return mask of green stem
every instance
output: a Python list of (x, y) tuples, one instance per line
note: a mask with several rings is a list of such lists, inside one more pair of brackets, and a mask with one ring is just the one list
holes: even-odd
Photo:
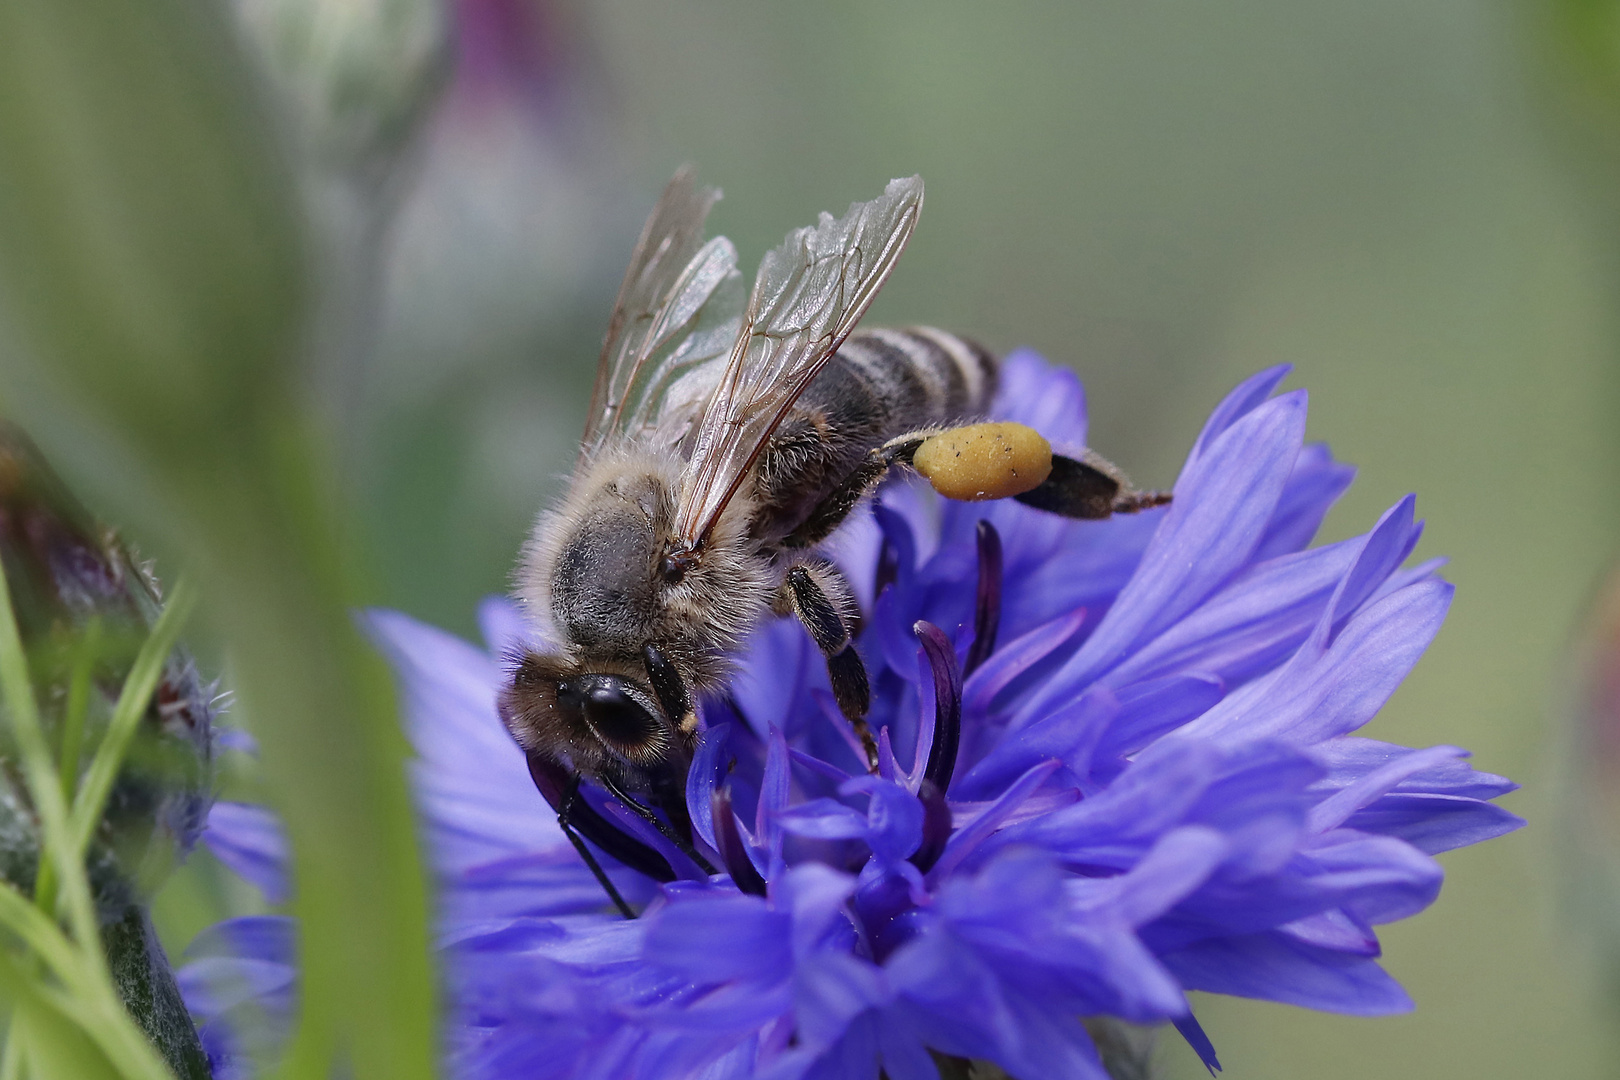
[[(76, 649), (66, 702), (59, 759), (59, 773), (65, 800), (72, 800), (78, 780), (78, 766), (87, 716), (90, 685), (101, 632), (101, 618), (93, 615), (86, 625)], [(51, 912), (55, 910), (57, 892), (54, 866), (42, 859), (38, 867), (35, 886), (35, 902), (42, 911)]]
[(183, 576), (175, 585), (159, 618), (144, 642), (124, 682), (107, 729), (73, 802), (71, 825), (74, 858), (82, 860), (123, 762), (125, 754), (160, 680), (164, 665), (174, 648), (180, 632), (196, 604), (196, 589)]
[[(58, 1001), (65, 1015), (73, 1019), (129, 1080), (171, 1080), (171, 1074), (125, 1010), (112, 985), (83, 861), (83, 850), (75, 841), (66, 798), (44, 734), (27, 660), (13, 612), (8, 581), (0, 569), (0, 689), (20, 754), (30, 795), (42, 829), (40, 868), (54, 862), (73, 939), (69, 940), (52, 920), (7, 883), (0, 883), (0, 921), (21, 937), (54, 970), (67, 993), (30, 980), (28, 988), (44, 1001)], [(21, 979), (28, 975), (8, 961), (6, 974)]]
[(29, 793), (40, 821), (42, 834), (40, 865), (45, 866), (47, 854), (57, 862), (56, 871), (63, 883), (68, 919), (75, 938), (104, 970), (100, 953), (97, 920), (82, 860), (72, 843), (67, 805), (42, 727), (27, 660), (13, 612), (8, 581), (0, 571), (0, 695), (4, 700), (25, 771)]
[(143, 908), (131, 904), (120, 921), (103, 928), (103, 942), (112, 976), (125, 1006), (180, 1080), (210, 1080), (210, 1069), (201, 1041), (183, 1000), (166, 955)]
[[(73, 858), (81, 863), (131, 742), (161, 678), (163, 667), (196, 603), (196, 591), (184, 577), (178, 581), (154, 627), (144, 641), (123, 684), (106, 731), (73, 800), (70, 824)], [(54, 867), (42, 863), (35, 889), (36, 901), (43, 910), (53, 910), (56, 888)], [(69, 713), (74, 706), (70, 694)]]
[(128, 1080), (174, 1080), (171, 1074), (124, 1007), (112, 983), (98, 934), (86, 945), (68, 940), (59, 927), (6, 881), (0, 880), (0, 924), (21, 939), (55, 974), (61, 985), (61, 991), (37, 980), (30, 963), (19, 964), (0, 949), (0, 982), (22, 982), (22, 990), (59, 1005), (61, 1013), (75, 1021)]
[(93, 615), (86, 624), (76, 648), (73, 667), (71, 672), (64, 715), (59, 760), (59, 771), (64, 797), (71, 798), (77, 785), (79, 760), (82, 750), (92, 676), (100, 641), (102, 623), (99, 615)]
[(0, 1055), (0, 1080), (23, 1080), (24, 1072), (24, 1037), (23, 1026), (17, 1022), (15, 1010), (9, 1024), (4, 1050)]

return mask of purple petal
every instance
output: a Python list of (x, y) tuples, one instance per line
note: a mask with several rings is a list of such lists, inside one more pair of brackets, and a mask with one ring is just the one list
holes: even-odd
[(1302, 449), (1254, 557), (1259, 561), (1302, 550), (1310, 544), (1330, 508), (1351, 484), (1356, 474), (1355, 467), (1334, 462), (1325, 444), (1308, 444)]
[(1225, 756), (1213, 746), (1199, 743), (1159, 744), (1143, 755), (1098, 794), (1045, 815), (1005, 828), (995, 845), (1033, 844), (1062, 854), (1083, 846), (1093, 854), (1099, 846), (1131, 844), (1130, 863), (1159, 835), (1185, 820), (1226, 762)]
[(269, 904), (280, 904), (288, 899), (288, 850), (285, 835), (278, 817), (267, 808), (226, 801), (217, 801), (210, 811), (207, 826), (202, 837), (210, 852), (235, 873), (259, 889)]
[(751, 896), (719, 896), (693, 899), (671, 904), (649, 919), (644, 955), (649, 962), (679, 972), (683, 978), (697, 982), (720, 982), (738, 979), (776, 980), (793, 970), (789, 933), (791, 920), (786, 914), (770, 911), (762, 900)]
[(1060, 761), (1080, 778), (1088, 773), (1094, 747), (1120, 711), (1120, 703), (1112, 693), (1104, 688), (1096, 688), (1039, 720), (1025, 725), (1003, 737), (987, 757), (975, 764), (961, 779), (954, 794), (963, 799), (993, 799), (1017, 778), (1044, 761)]
[(1369, 721), (1409, 672), (1443, 622), (1454, 589), (1445, 582), (1430, 580), (1411, 585), (1367, 607), (1349, 621), (1325, 653), (1312, 655), (1310, 642), (1281, 670), (1234, 693), (1173, 736), (1212, 739), (1227, 743), (1264, 738), (1279, 738), (1303, 746), (1352, 731)]
[(1158, 635), (1201, 602), (1251, 556), (1300, 448), (1305, 420), (1304, 392), (1295, 392), (1265, 403), (1225, 431), (1206, 452), (1189, 464), (1177, 486), (1175, 499), (1131, 579), (1089, 640), (1035, 698), (1038, 705), (1054, 700), (1111, 668), (1136, 647)]
[(1359, 538), (1263, 562), (1244, 571), (1197, 609), (1133, 654), (1109, 675), (1110, 682), (1121, 683), (1190, 669), (1211, 672), (1236, 684), (1270, 669), (1297, 649), (1320, 618), (1323, 609), (1362, 546)]
[(1372, 960), (1310, 946), (1277, 932), (1210, 940), (1161, 957), (1162, 962), (1190, 989), (1275, 1001), (1330, 1012), (1368, 1016), (1407, 1012), (1414, 1006), (1400, 986)]
[(1381, 946), (1373, 930), (1364, 922), (1340, 908), (1333, 908), (1281, 926), (1278, 930), (1308, 944), (1335, 951), (1376, 958), (1381, 954)]
[(964, 685), (964, 708), (970, 713), (984, 713), (989, 711), (992, 700), (1014, 680), (1050, 654), (1066, 645), (1086, 622), (1087, 612), (1083, 609), (1078, 609), (1064, 614), (1032, 630), (1002, 647), (987, 660), (984, 665), (967, 678)]
[(836, 1041), (855, 1017), (866, 1010), (886, 1004), (892, 995), (881, 970), (868, 962), (849, 956), (829, 952), (817, 955), (813, 962), (801, 963), (795, 977), (795, 1010), (800, 1037), (812, 1047), (829, 1045)]
[(782, 843), (778, 821), (788, 804), (790, 792), (790, 758), (786, 741), (781, 729), (773, 729), (770, 734), (764, 775), (756, 811), (755, 834), (773, 859), (780, 856)]
[(687, 776), (685, 797), (694, 830), (711, 847), (716, 846), (712, 814), (712, 799), (717, 787), (721, 757), (727, 748), (731, 727), (731, 723), (719, 723), (702, 731)]
[(1448, 795), (1399, 793), (1386, 795), (1350, 816), (1345, 823), (1349, 828), (1398, 838), (1429, 855), (1480, 842), (1524, 827), (1524, 819), (1490, 803)]
[(747, 725), (762, 739), (768, 739), (773, 728), (794, 732), (796, 711), (803, 703), (782, 692), (783, 687), (799, 687), (807, 683), (813, 670), (824, 663), (800, 625), (790, 620), (773, 620), (760, 628), (748, 641), (745, 656), (731, 685), (731, 692)]
[(224, 920), (200, 932), (185, 949), (185, 956), (191, 959), (210, 957), (233, 957), (259, 960), (288, 966), (294, 962), (296, 947), (296, 921), (286, 916), (247, 916)]
[(1208, 453), (1215, 442), (1232, 426), (1267, 400), (1275, 388), (1292, 371), (1292, 365), (1283, 364), (1258, 372), (1241, 383), (1229, 393), (1210, 415), (1189, 456), (1189, 463)]
[[(1327, 772), (1319, 787), (1339, 790), (1387, 764), (1406, 758), (1415, 752), (1406, 747), (1355, 736), (1342, 736), (1318, 743), (1308, 750), (1313, 759), (1326, 768)], [(1503, 777), (1475, 770), (1463, 759), (1449, 756), (1405, 777), (1393, 790), (1403, 792), (1418, 792), (1459, 796), (1480, 799), (1492, 799), (1517, 789), (1518, 785)]]
[(1352, 814), (1392, 790), (1408, 778), (1454, 759), (1467, 756), (1467, 752), (1457, 747), (1443, 745), (1409, 753), (1386, 764), (1338, 790), (1311, 810), (1307, 823), (1312, 832), (1321, 832), (1340, 825)]
[(419, 801), (433, 831), (435, 862), (446, 872), (566, 841), (533, 784), (524, 755), (502, 725), (495, 710), (495, 695), (503, 677), (499, 666), (488, 654), (449, 634), (393, 611), (375, 610), (367, 613), (367, 627), (392, 664), (400, 681), (407, 731), (419, 757), (412, 770)]
[(1051, 440), (1085, 445), (1087, 433), (1087, 411), (1085, 391), (1078, 377), (1071, 370), (1051, 365), (1031, 349), (1019, 348), (1008, 354), (1001, 363), (996, 399), (991, 411), (996, 417), (1023, 423), (1034, 428)]
[(1413, 522), (1415, 496), (1408, 495), (1385, 513), (1366, 537), (1355, 561), (1336, 591), (1323, 618), (1330, 639), (1411, 553), (1421, 532), (1421, 523)]
[(1220, 678), (1206, 673), (1193, 672), (1124, 686), (1115, 691), (1120, 710), (1095, 748), (1096, 759), (1103, 760), (1133, 754), (1164, 734), (1182, 726), (1214, 706), (1224, 694), (1225, 686)]
[(1400, 840), (1345, 831), (1334, 836), (1336, 841), (1310, 848), (1308, 858), (1318, 872), (1311, 881), (1319, 891), (1337, 890), (1334, 906), (1342, 908), (1369, 926), (1396, 921), (1425, 910), (1437, 897), (1444, 877), (1439, 863)]
[[(441, 895), (443, 925), (449, 927), (528, 916), (555, 916), (598, 911), (605, 902), (604, 891), (571, 845), (565, 845), (468, 867), (450, 883)], [(602, 866), (624, 897), (632, 903), (646, 903), (654, 893), (651, 879), (609, 859)]]
[(925, 1045), (911, 1033), (892, 1021), (885, 1023), (885, 1018), (873, 1017), (883, 1064), (883, 1073), (891, 1080), (938, 1080), (939, 1072)]
[(809, 955), (824, 936), (829, 925), (841, 918), (845, 903), (855, 889), (855, 878), (818, 863), (809, 863), (792, 868), (782, 877), (773, 882), (773, 903), (778, 908), (790, 911), (792, 915), (792, 936), (794, 955), (799, 958)]
[(222, 1015), (243, 1004), (256, 1002), (267, 1008), (278, 1006), (290, 1008), (298, 974), (292, 966), (257, 960), (220, 957), (208, 957), (187, 964), (176, 973), (177, 982), (188, 1009), (198, 1016), (206, 1019)]
[(476, 618), (490, 656), (503, 657), (533, 646), (538, 635), (516, 603), (505, 597), (494, 596), (485, 598), (479, 605)]
[(774, 815), (774, 820), (780, 828), (794, 835), (818, 839), (851, 839), (865, 836), (868, 826), (866, 817), (847, 805), (830, 798), (818, 798), (793, 806)]
[(1212, 1076), (1222, 1070), (1212, 1042), (1192, 1013), (1188, 1012), (1184, 1017), (1173, 1018), (1172, 1023), (1208, 1070)]
[(1158, 918), (1205, 881), (1227, 855), (1230, 845), (1219, 832), (1205, 827), (1193, 826), (1174, 830), (1164, 835), (1128, 874), (1108, 881), (1115, 894), (1110, 903), (1111, 911), (1127, 925), (1137, 927)]
[(759, 896), (767, 895), (768, 888), (743, 839), (731, 802), (729, 788), (714, 789), (711, 795), (711, 818), (715, 838), (713, 844), (721, 858), (721, 863), (737, 888), (744, 893)]
[(918, 797), (900, 785), (871, 776), (853, 778), (839, 789), (843, 795), (862, 794), (869, 796), (865, 836), (868, 847), (880, 865), (891, 866), (905, 859), (918, 849), (922, 840), (924, 809)]
[(943, 880), (1007, 819), (1021, 803), (1036, 791), (1061, 765), (1056, 761), (1048, 761), (1034, 766), (1008, 787), (1000, 797), (977, 817), (959, 829), (947, 844), (944, 853), (928, 877), (930, 884)]

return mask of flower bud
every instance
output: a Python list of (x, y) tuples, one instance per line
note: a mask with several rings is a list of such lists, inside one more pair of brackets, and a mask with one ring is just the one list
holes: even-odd
[[(69, 493), (21, 430), (0, 421), (0, 557), (47, 732), (69, 799), (92, 758), (138, 651), (162, 609), (157, 582), (112, 531), (100, 525)], [(122, 919), (131, 903), (148, 896), (199, 837), (212, 796), (211, 695), (185, 651), (176, 648), (167, 660), (105, 807), (87, 858), (92, 886), (103, 921)], [(0, 872), (21, 889), (33, 888), (40, 832), (18, 769), (0, 770)]]
[(386, 165), (408, 141), (427, 107), (435, 98), (447, 69), (448, 20), (438, 0), (362, 0), (348, 3), (331, 0), (241, 0), (239, 7), (244, 25), (315, 153), (330, 163), (370, 171), (368, 165)]

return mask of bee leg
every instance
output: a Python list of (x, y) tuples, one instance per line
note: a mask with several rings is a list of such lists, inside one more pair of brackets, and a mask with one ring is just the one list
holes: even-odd
[(1053, 454), (1051, 472), (1043, 483), (1031, 490), (1016, 496), (1017, 501), (1041, 510), (1072, 518), (1101, 519), (1115, 514), (1132, 513), (1169, 503), (1172, 497), (1170, 492), (1144, 491), (1135, 488), (1118, 467), (1087, 449), (1079, 459)]
[(690, 821), (682, 807), (681, 815), (686, 826), (687, 835), (683, 837), (677, 828), (658, 816), (655, 811), (635, 799), (611, 776), (605, 774), (598, 778), (598, 782), (630, 811), (649, 823), (691, 860), (708, 876), (717, 872), (711, 863), (695, 849), (690, 838)]
[(561, 807), (558, 811), (558, 824), (588, 867), (609, 898), (625, 919), (636, 919), (636, 913), (625, 900), (574, 827), (571, 816), (576, 806), (584, 805), (579, 796), (580, 777), (576, 774), (570, 780), (563, 794)]
[(870, 689), (866, 669), (852, 642), (850, 613), (854, 607), (850, 588), (840, 572), (827, 563), (798, 564), (789, 570), (783, 587), (785, 604), (804, 626), (827, 660), (830, 682), (841, 712), (851, 723), (861, 743), (870, 770), (876, 772), (878, 761), (877, 743), (865, 719), (870, 706)]
[(690, 695), (678, 670), (653, 643), (647, 643), (643, 650), (643, 660), (648, 672), (650, 682), (662, 708), (679, 736), (689, 747), (696, 736), (698, 723)]
[(579, 792), (581, 777), (554, 760), (532, 752), (526, 755), (530, 775), (542, 797), (557, 812), (559, 825), (606, 893), (625, 917), (635, 918), (634, 911), (626, 904), (584, 840), (588, 840), (611, 858), (655, 881), (670, 882), (677, 878), (666, 857), (650, 846), (630, 836), (600, 814)]
[(824, 497), (803, 523), (781, 542), (789, 548), (807, 548), (818, 544), (837, 528), (895, 465), (909, 465), (916, 451), (931, 433), (927, 432), (913, 432), (893, 439), (872, 451), (834, 490)]

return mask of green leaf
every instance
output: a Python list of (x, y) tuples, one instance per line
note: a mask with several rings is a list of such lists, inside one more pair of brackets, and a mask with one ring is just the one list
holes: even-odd
[(0, 280), (30, 363), (30, 390), (65, 398), (143, 457), (186, 468), (221, 440), (235, 440), (258, 408), (259, 395), (290, 382), (286, 366), (302, 331), (303, 253), (291, 185), (218, 5), (172, 0), (9, 0), (0, 7), (0, 163)]
[(284, 153), (261, 114), (221, 5), (190, 0), (7, 0), (0, 4), (0, 271), (0, 304), (23, 350), (0, 351), (0, 382), (55, 462), (115, 508), (124, 524), (182, 554), (202, 593), (201, 615), (228, 645), (240, 707), (255, 720), (264, 771), (292, 837), (301, 947), (301, 1014), (287, 1076), (326, 1080), (340, 1052), (360, 1080), (424, 1080), (434, 1072), (437, 1017), (428, 947), (426, 892), (390, 675), (352, 624), (354, 554), (344, 544), (351, 531), (296, 363), (307, 334), (307, 268)]

